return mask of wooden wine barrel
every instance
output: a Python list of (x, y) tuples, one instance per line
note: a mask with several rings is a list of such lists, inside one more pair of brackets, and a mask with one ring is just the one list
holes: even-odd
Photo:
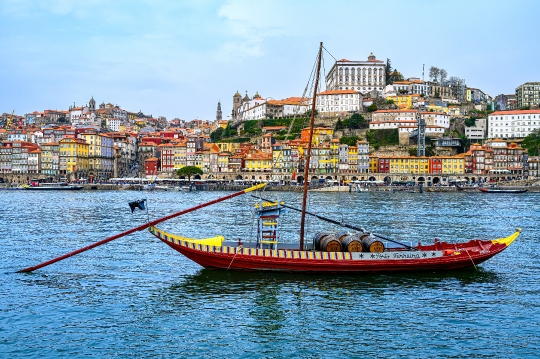
[(363, 247), (362, 246), (361, 235), (360, 233), (356, 233), (354, 234), (346, 236), (341, 242), (342, 248), (343, 252), (362, 252)]
[(335, 234), (336, 237), (340, 242), (344, 240), (343, 239), (349, 235), (350, 234), (346, 231), (340, 231)]
[(340, 252), (341, 250), (341, 242), (333, 235), (327, 235), (329, 236), (324, 236), (320, 241), (320, 249), (321, 251), (332, 252)]
[(321, 248), (320, 243), (323, 238), (327, 236), (332, 236), (332, 233), (326, 232), (319, 232), (315, 234), (313, 238), (313, 246), (315, 250), (321, 250)]
[(372, 236), (366, 236), (362, 241), (363, 250), (366, 252), (371, 252), (376, 253), (383, 252), (385, 248), (384, 249), (384, 245), (382, 241)]

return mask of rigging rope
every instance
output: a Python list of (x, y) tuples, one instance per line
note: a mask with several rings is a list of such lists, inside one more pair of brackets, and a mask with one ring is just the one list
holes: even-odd
[(335, 58), (333, 59), (337, 62), (338, 60), (326, 49), (323, 45), (322, 48), (333, 58)]
[(515, 224), (510, 223), (510, 221), (499, 213), (489, 202), (490, 201), (484, 201), (499, 217), (511, 227), (514, 228), (518, 228), (518, 226), (513, 225)]
[[(300, 110), (300, 106), (305, 103), (307, 99), (306, 94), (308, 92), (308, 88), (310, 88), (310, 82), (313, 83), (312, 78), (314, 77), (314, 73), (316, 73), (317, 61), (317, 57), (316, 57), (311, 73), (299, 103), (296, 106), (293, 112), (294, 112), (293, 118), (290, 124), (286, 135), (284, 141), (289, 140), (290, 134), (293, 127), (296, 119), (299, 114)], [(283, 150), (281, 150), (275, 160), (274, 158), (272, 161), (272, 170), (274, 170), (276, 165), (279, 161), (283, 154)], [(304, 126), (306, 119), (304, 116)], [(311, 85), (311, 89), (312, 87), (314, 85)]]

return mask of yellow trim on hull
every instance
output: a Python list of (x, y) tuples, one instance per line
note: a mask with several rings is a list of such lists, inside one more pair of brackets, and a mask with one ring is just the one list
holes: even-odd
[(522, 230), (521, 228), (518, 228), (515, 233), (505, 238), (501, 238), (493, 240), (492, 241), (493, 244), (504, 244), (508, 247), (511, 243), (517, 239), (520, 234)]
[(149, 227), (149, 231), (152, 233), (161, 233), (161, 238), (165, 238), (165, 236), (174, 241), (174, 240), (181, 241), (189, 243), (205, 245), (219, 247), (221, 247), (223, 242), (226, 239), (222, 236), (218, 236), (207, 238), (201, 239), (197, 239), (186, 237), (176, 235), (165, 232), (155, 227)]

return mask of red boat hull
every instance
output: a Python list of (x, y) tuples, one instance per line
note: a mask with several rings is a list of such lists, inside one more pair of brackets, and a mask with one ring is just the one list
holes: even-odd
[(524, 193), (528, 191), (527, 189), (497, 189), (489, 188), (481, 187), (483, 188), (478, 188), (479, 191), (486, 193)]
[(154, 231), (150, 229), (153, 234), (172, 248), (205, 268), (215, 268), (220, 269), (295, 272), (377, 273), (402, 271), (451, 270), (465, 268), (477, 265), (487, 260), (507, 248), (507, 244), (497, 244), (489, 240), (485, 241), (475, 240), (465, 243), (458, 244), (438, 243), (428, 246), (421, 246), (418, 251), (395, 251), (379, 253), (319, 252), (312, 251), (253, 249), (238, 247), (216, 247), (174, 240), (159, 230)]

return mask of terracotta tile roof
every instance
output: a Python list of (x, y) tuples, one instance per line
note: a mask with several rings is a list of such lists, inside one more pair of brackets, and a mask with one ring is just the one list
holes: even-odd
[(361, 92), (354, 90), (328, 90), (320, 93), (317, 95), (323, 95), (340, 94), (358, 94)]
[(491, 116), (512, 115), (517, 115), (536, 114), (540, 114), (540, 109), (535, 109), (537, 110), (521, 110), (501, 111), (497, 111), (490, 114), (488, 115)]
[(411, 112), (413, 113), (417, 111), (413, 109), (408, 109), (410, 110), (378, 110), (372, 113), (397, 113), (395, 112), (400, 113)]

